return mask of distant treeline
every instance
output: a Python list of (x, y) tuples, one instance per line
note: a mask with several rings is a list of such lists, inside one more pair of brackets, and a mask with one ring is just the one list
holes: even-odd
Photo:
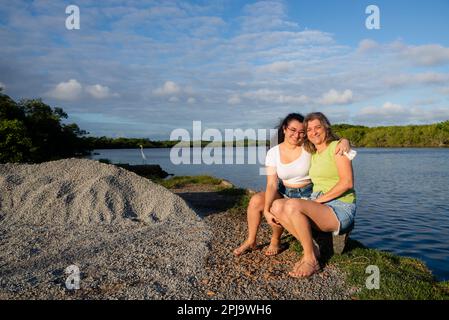
[(333, 127), (334, 132), (341, 137), (349, 139), (354, 146), (359, 147), (449, 147), (449, 121), (428, 125), (387, 126), (383, 127), (374, 127), (356, 126), (343, 124), (335, 125)]
[(83, 139), (88, 147), (91, 149), (115, 149), (138, 148), (141, 146), (144, 148), (170, 148), (176, 145), (185, 147), (202, 146), (200, 147), (213, 146), (255, 146), (260, 145), (265, 146), (267, 141), (256, 141), (252, 140), (219, 142), (209, 141), (197, 141), (193, 142), (183, 141), (172, 141), (168, 140), (160, 141), (154, 141), (142, 138), (111, 138), (103, 136), (104, 137), (84, 137)]
[[(112, 149), (135, 148), (170, 148), (181, 143), (178, 141), (154, 141), (143, 138), (123, 138), (91, 137), (87, 136), (88, 132), (80, 129), (76, 123), (66, 124), (61, 123), (69, 116), (60, 108), (52, 108), (39, 99), (27, 99), (17, 102), (4, 94), (0, 87), (0, 163), (11, 162), (40, 162), (64, 158), (88, 155), (94, 149)], [(404, 126), (370, 127), (341, 124), (333, 126), (335, 133), (350, 140), (355, 147), (449, 147), (449, 121), (439, 123), (428, 125), (412, 125)], [(224, 142), (218, 141), (182, 142), (183, 146), (195, 146), (199, 144), (203, 147), (207, 145), (214, 146), (243, 146), (270, 145), (267, 141), (246, 140)]]
[[(349, 139), (354, 147), (449, 147), (449, 121), (428, 125), (387, 126), (383, 127), (371, 127), (343, 124), (338, 124), (331, 127), (338, 136)], [(170, 148), (181, 142), (177, 141), (152, 141), (148, 139), (122, 138), (92, 137), (86, 137), (85, 140), (91, 149), (106, 149), (139, 148), (141, 144), (145, 148)], [(213, 146), (244, 146), (269, 145), (269, 141), (265, 141), (243, 140), (245, 141), (222, 142), (201, 141), (202, 148), (208, 145)], [(183, 142), (183, 146), (192, 146), (192, 142)]]
[(84, 137), (83, 139), (88, 147), (91, 149), (116, 149), (139, 148), (142, 144), (143, 148), (170, 148), (178, 142), (176, 141), (153, 141), (148, 139), (142, 138), (126, 138), (122, 137), (118, 138), (111, 138), (103, 136), (101, 137)]

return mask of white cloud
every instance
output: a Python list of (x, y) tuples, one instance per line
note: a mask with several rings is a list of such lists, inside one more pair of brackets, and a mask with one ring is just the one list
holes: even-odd
[(421, 84), (430, 84), (428, 85), (437, 84), (441, 84), (446, 83), (449, 79), (449, 74), (445, 74), (432, 72), (425, 72), (427, 73), (407, 74), (403, 74), (396, 76), (386, 78), (384, 81), (387, 85), (392, 86), (401, 86)]
[(256, 101), (260, 102), (284, 104), (291, 104), (302, 105), (307, 103), (310, 101), (308, 97), (304, 95), (290, 95), (286, 94), (279, 90), (263, 89), (251, 91), (245, 92), (242, 96), (245, 98)]
[(195, 95), (195, 91), (191, 86), (187, 86), (182, 90), (185, 94), (190, 95)]
[(438, 89), (439, 93), (446, 95), (448, 95), (449, 93), (449, 87), (443, 87)]
[(430, 45), (414, 46), (410, 46), (405, 49), (402, 54), (413, 62), (420, 66), (436, 66), (445, 64), (449, 63), (449, 48), (444, 47), (438, 44), (428, 44)]
[(418, 117), (424, 117), (428, 123), (435, 122), (447, 121), (449, 118), (449, 106), (445, 107), (441, 107), (435, 108), (430, 111), (428, 110), (418, 113)]
[(157, 6), (149, 9), (148, 14), (152, 16), (152, 18), (157, 18), (157, 16), (166, 17), (180, 16), (184, 16), (185, 14), (181, 9), (174, 6)]
[(276, 62), (258, 67), (258, 71), (264, 73), (283, 73), (288, 72), (292, 70), (294, 66), (293, 62), (285, 61), (279, 61), (277, 62)]
[(405, 108), (398, 104), (395, 104), (390, 102), (386, 102), (381, 108), (377, 108), (369, 107), (363, 108), (359, 113), (359, 114), (364, 115), (379, 115), (388, 116), (394, 114), (401, 114), (405, 112)]
[(446, 83), (449, 79), (449, 74), (442, 74), (438, 73), (428, 72), (429, 73), (425, 73), (417, 74), (415, 78), (416, 82), (420, 83), (431, 84)]
[(179, 98), (175, 96), (173, 96), (169, 98), (168, 101), (172, 103), (179, 102)]
[(296, 96), (290, 95), (280, 95), (278, 101), (281, 103), (289, 104), (302, 105), (306, 104), (310, 102), (310, 100), (307, 96), (303, 95)]
[(389, 102), (385, 102), (381, 107), (367, 107), (363, 108), (358, 112), (354, 118), (357, 123), (381, 123), (386, 124), (393, 123), (399, 119), (402, 120), (409, 118), (411, 113), (412, 113), (411, 109), (407, 110), (403, 106)]
[(80, 96), (82, 92), (82, 85), (75, 79), (70, 79), (69, 81), (60, 83), (53, 89), (47, 93), (47, 96), (60, 100), (75, 100), (80, 97)]
[(449, 119), (449, 108), (433, 108), (430, 112), (428, 108), (410, 107), (405, 107), (401, 105), (390, 102), (387, 102), (380, 107), (367, 107), (363, 108), (354, 116), (354, 120), (358, 123), (377, 124), (375, 125), (384, 124), (399, 124), (422, 123), (429, 123), (443, 121)]
[(103, 99), (111, 97), (116, 97), (119, 95), (115, 93), (112, 93), (109, 87), (100, 85), (101, 84), (97, 84), (95, 85), (87, 86), (85, 89), (87, 93), (88, 93), (93, 97), (97, 99)]
[(260, 90), (249, 91), (243, 94), (244, 97), (249, 99), (259, 101), (268, 102), (270, 103), (275, 101), (280, 95), (280, 91), (275, 91), (268, 89), (258, 89)]
[(240, 104), (241, 102), (241, 97), (240, 99), (239, 95), (233, 95), (228, 99), (227, 103), (233, 105)]
[(360, 42), (357, 51), (361, 53), (366, 53), (378, 48), (379, 46), (379, 45), (376, 41), (369, 39), (365, 39), (361, 41)]
[(245, 5), (243, 9), (244, 15), (241, 20), (243, 30), (251, 32), (263, 30), (271, 30), (281, 28), (298, 28), (298, 24), (295, 22), (287, 20), (286, 8), (283, 3), (276, 1), (259, 1), (254, 3)]
[(347, 104), (352, 102), (353, 100), (353, 95), (352, 91), (348, 89), (341, 93), (334, 89), (332, 89), (326, 93), (324, 93), (322, 97), (316, 101), (320, 104), (326, 105), (341, 104)]
[(195, 104), (196, 103), (196, 99), (194, 97), (190, 97), (187, 99), (187, 103), (190, 104)]
[(280, 16), (284, 15), (284, 6), (282, 3), (274, 1), (260, 1), (250, 4), (246, 4), (243, 9), (245, 13), (252, 16), (273, 15)]
[(380, 44), (373, 40), (369, 39), (365, 39), (360, 42), (357, 51), (362, 53), (380, 49), (383, 53), (390, 54), (394, 54), (395, 58), (397, 62), (408, 61), (414, 65), (424, 67), (441, 66), (449, 63), (449, 48), (443, 46), (439, 44), (429, 44), (418, 46), (414, 46), (408, 45), (399, 40), (386, 44)]
[(433, 98), (421, 98), (423, 99), (418, 99), (411, 102), (411, 105), (415, 107), (422, 106), (428, 106), (437, 104), (440, 101)]
[(443, 46), (439, 44), (429, 44), (418, 46), (414, 46), (408, 45), (403, 42), (398, 40), (388, 44), (382, 44), (370, 39), (364, 39), (358, 44), (357, 52), (362, 53), (366, 53), (374, 50), (379, 51), (387, 55), (393, 54), (395, 60), (399, 63), (405, 61), (411, 62), (414, 66), (427, 67), (439, 66), (449, 64), (449, 48)]
[[(83, 93), (83, 85), (75, 79), (70, 79), (69, 81), (60, 83), (47, 93), (46, 96), (57, 99), (61, 100), (72, 101), (77, 99), (81, 97)], [(92, 97), (96, 99), (103, 99), (113, 97), (120, 97), (117, 93), (112, 92), (109, 87), (97, 84), (84, 87), (84, 91)]]
[(177, 94), (182, 91), (181, 90), (181, 89), (175, 82), (171, 81), (166, 81), (162, 87), (158, 88), (153, 91), (154, 94), (160, 96), (164, 96)]

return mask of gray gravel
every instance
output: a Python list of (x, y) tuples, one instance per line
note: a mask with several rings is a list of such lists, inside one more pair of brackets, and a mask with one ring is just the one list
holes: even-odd
[[(67, 159), (34, 165), (0, 164), (0, 299), (272, 299), (348, 299), (352, 294), (345, 284), (345, 276), (334, 266), (326, 266), (323, 271), (306, 280), (292, 279), (287, 273), (299, 258), (293, 250), (287, 250), (274, 257), (266, 257), (260, 249), (236, 258), (231, 251), (244, 240), (246, 233), (246, 218), (244, 212), (231, 214), (227, 211), (235, 200), (230, 196), (225, 197), (216, 191), (214, 186), (189, 186), (172, 192), (124, 169), (90, 160)], [(80, 290), (68, 290), (64, 284), (68, 276), (65, 271), (70, 264), (78, 266), (81, 274)], [(266, 223), (260, 232), (260, 243), (268, 244), (270, 232)]]
[[(118, 298), (137, 299), (180, 299), (199, 298), (202, 292), (199, 286), (204, 270), (210, 236), (209, 229), (182, 199), (162, 187), (123, 169), (91, 160), (67, 159), (34, 165), (0, 164), (0, 298), (69, 299), (73, 298), (112, 299)], [(65, 283), (67, 276), (64, 270), (70, 265), (77, 265), (81, 273), (80, 290), (66, 290)]]
[[(263, 224), (259, 234), (259, 248), (239, 257), (234, 256), (231, 249), (236, 248), (246, 237), (246, 224), (245, 217), (241, 215), (231, 215), (227, 213), (209, 215), (205, 220), (213, 231), (213, 240), (211, 246), (212, 252), (208, 259), (206, 279), (204, 283), (211, 299), (234, 299), (243, 300), (247, 299), (268, 300), (294, 300), (298, 299), (317, 300), (330, 299), (334, 300), (349, 299), (353, 292), (346, 286), (344, 274), (334, 266), (328, 265), (319, 273), (307, 279), (298, 279), (290, 277), (288, 273), (301, 257), (290, 248), (273, 257), (264, 256), (264, 251), (268, 246), (271, 234), (268, 224)], [(284, 244), (287, 244), (284, 235)]]

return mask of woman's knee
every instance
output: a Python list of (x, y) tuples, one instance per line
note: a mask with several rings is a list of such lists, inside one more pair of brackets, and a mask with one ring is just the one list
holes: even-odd
[(301, 201), (303, 200), (295, 199), (290, 199), (285, 203), (284, 207), (284, 211), (285, 215), (290, 216), (294, 215), (295, 214), (301, 213)]
[(283, 211), (283, 209), (284, 201), (280, 200), (275, 200), (272, 204), (270, 211), (273, 215), (277, 215)]
[(252, 196), (249, 202), (249, 207), (256, 209), (263, 210), (265, 198), (264, 197), (264, 193), (260, 192)]

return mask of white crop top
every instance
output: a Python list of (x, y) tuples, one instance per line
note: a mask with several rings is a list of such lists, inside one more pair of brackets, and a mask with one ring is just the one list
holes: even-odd
[(280, 157), (279, 145), (278, 145), (268, 150), (266, 157), (265, 165), (268, 167), (275, 167), (278, 178), (282, 180), (285, 183), (291, 185), (299, 184), (306, 180), (310, 180), (309, 174), (309, 170), (311, 161), (311, 154), (309, 153), (302, 147), (302, 151), (300, 156), (295, 160), (287, 164), (282, 164)]

